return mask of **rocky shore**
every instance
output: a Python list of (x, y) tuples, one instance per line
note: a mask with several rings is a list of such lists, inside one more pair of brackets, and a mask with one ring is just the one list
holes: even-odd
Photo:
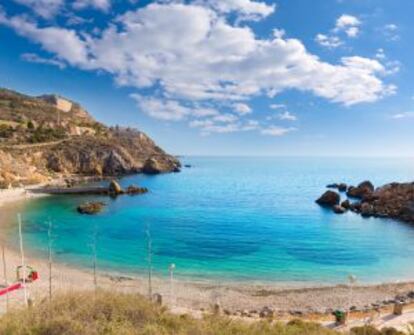
[[(326, 187), (331, 188), (336, 188), (338, 192), (330, 190), (326, 191), (321, 197), (316, 200), (319, 205), (330, 208), (336, 213), (342, 214), (350, 210), (364, 217), (372, 217), (389, 218), (414, 224), (414, 183), (391, 183), (375, 188), (373, 184), (369, 181), (365, 181), (356, 186), (348, 186), (344, 183), (338, 184), (331, 184)], [(341, 193), (345, 193), (346, 199), (341, 202)]]

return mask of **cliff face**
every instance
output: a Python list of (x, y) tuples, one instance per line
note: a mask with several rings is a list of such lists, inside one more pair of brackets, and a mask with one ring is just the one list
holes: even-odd
[(50, 95), (36, 98), (31, 97), (7, 90), (0, 90), (0, 187), (18, 183), (35, 183), (62, 176), (84, 175), (93, 176), (110, 176), (134, 173), (150, 173), (173, 172), (179, 171), (180, 163), (176, 158), (166, 153), (142, 132), (133, 129), (113, 128), (107, 127), (96, 121), (78, 104), (64, 98)]

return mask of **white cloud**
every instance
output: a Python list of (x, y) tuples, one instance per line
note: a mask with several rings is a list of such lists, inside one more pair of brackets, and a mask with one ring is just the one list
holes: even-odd
[[(220, 9), (213, 6), (178, 3), (154, 3), (124, 14), (111, 21), (97, 36), (57, 26), (40, 26), (23, 16), (8, 17), (0, 12), (0, 24), (9, 26), (19, 34), (38, 44), (55, 59), (85, 70), (103, 71), (113, 76), (118, 84), (136, 88), (138, 92), (144, 88), (155, 88), (157, 97), (145, 97), (139, 94), (132, 95), (142, 111), (153, 117), (165, 120), (185, 120), (205, 116), (214, 116), (220, 106), (226, 105), (243, 104), (250, 108), (245, 102), (253, 97), (262, 96), (272, 97), (284, 91), (293, 89), (308, 92), (331, 101), (347, 105), (375, 101), (395, 91), (395, 86), (385, 84), (381, 76), (385, 75), (384, 67), (377, 60), (355, 56), (343, 58), (339, 64), (325, 62), (308, 51), (299, 39), (285, 38), (283, 34), (276, 34), (269, 38), (258, 38), (250, 27), (233, 24), (223, 14), (238, 4), (237, 11), (248, 13), (247, 7), (258, 2), (248, 1), (221, 2), (216, 6), (226, 6)], [(247, 124), (233, 124), (225, 128), (212, 128), (220, 131), (242, 129)], [(251, 13), (265, 13), (270, 10), (250, 9)]]
[(92, 7), (99, 10), (106, 11), (110, 9), (111, 4), (110, 0), (75, 0), (72, 5), (75, 9), (79, 10), (84, 9), (88, 7)]
[(218, 12), (221, 13), (227, 14), (232, 12), (236, 12), (239, 16), (239, 20), (251, 20), (256, 21), (266, 17), (272, 14), (276, 8), (276, 4), (269, 5), (263, 2), (248, 0), (200, 0), (195, 2), (204, 5), (210, 6)]
[(277, 137), (282, 136), (288, 134), (288, 133), (296, 130), (296, 128), (291, 128), (293, 127), (287, 128), (286, 128), (278, 126), (270, 126), (270, 127), (262, 129), (261, 132), (262, 135), (275, 136)]
[(315, 41), (322, 46), (329, 48), (336, 48), (342, 45), (344, 43), (343, 42), (339, 37), (335, 36), (328, 35), (322, 34), (317, 34), (315, 38)]
[(286, 111), (284, 112), (279, 114), (278, 116), (280, 120), (296, 121), (297, 119), (297, 117), (293, 114), (288, 111)]
[(345, 14), (343, 15), (342, 15), (337, 19), (334, 31), (336, 32), (343, 31), (347, 36), (352, 38), (357, 37), (360, 31), (359, 26), (360, 28), (361, 22), (357, 17), (351, 15)]
[(385, 54), (385, 52), (383, 48), (378, 48), (380, 49), (377, 49), (375, 56), (375, 58), (380, 59), (378, 60), (383, 60), (387, 58)]
[(36, 63), (38, 64), (51, 65), (59, 67), (60, 69), (64, 69), (66, 66), (66, 64), (58, 60), (45, 58), (39, 56), (39, 55), (31, 53), (25, 53), (21, 55), (21, 59), (27, 62)]
[(397, 41), (400, 39), (399, 32), (399, 28), (396, 24), (390, 23), (392, 24), (387, 24), (382, 28), (382, 32), (387, 40), (390, 41)]
[(344, 30), (350, 27), (353, 27), (358, 26), (361, 24), (360, 20), (356, 17), (351, 15), (345, 14), (343, 14), (337, 19), (336, 24), (336, 29), (342, 29)]
[(238, 117), (234, 115), (230, 114), (221, 114), (223, 115), (218, 115), (212, 118), (213, 121), (218, 122), (225, 123), (229, 123), (234, 122), (238, 120)]
[(190, 109), (182, 105), (178, 102), (174, 100), (163, 100), (151, 97), (145, 97), (138, 94), (131, 94), (131, 96), (137, 103), (139, 109), (144, 113), (154, 118), (167, 121), (177, 121), (182, 120), (192, 113)]
[(57, 14), (64, 3), (64, 0), (14, 0), (15, 2), (30, 8), (38, 15), (44, 18), (50, 18)]
[(244, 115), (252, 113), (252, 110), (249, 105), (242, 103), (236, 103), (232, 105), (235, 112), (241, 115)]
[(402, 113), (397, 113), (393, 115), (392, 116), (393, 119), (399, 119), (414, 118), (414, 112), (400, 112)]
[(286, 107), (286, 105), (284, 104), (271, 104), (269, 107), (272, 109), (285, 109)]
[(87, 51), (87, 46), (85, 41), (81, 40), (76, 31), (57, 27), (52, 27), (40, 28), (34, 23), (21, 16), (16, 16), (8, 19), (0, 10), (0, 24), (3, 24), (12, 28), (20, 35), (28, 38), (40, 44), (44, 50), (49, 51), (62, 61), (66, 61), (71, 64), (76, 66), (87, 66), (88, 62)]
[(347, 37), (351, 38), (355, 38), (359, 35), (361, 22), (357, 17), (351, 15), (343, 14), (336, 21), (335, 27), (331, 30), (329, 34), (324, 34), (320, 33), (316, 35), (315, 40), (319, 45), (332, 49), (336, 48), (344, 44), (344, 42), (338, 35), (343, 32)]

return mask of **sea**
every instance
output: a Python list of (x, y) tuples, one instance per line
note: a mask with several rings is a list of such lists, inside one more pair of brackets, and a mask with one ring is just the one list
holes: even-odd
[[(132, 184), (148, 188), (150, 193), (134, 196), (123, 195), (116, 198), (97, 196), (51, 196), (27, 201), (17, 209), (21, 213), (25, 251), (38, 257), (47, 257), (50, 244), (55, 261), (87, 269), (92, 268), (95, 252), (99, 271), (129, 275), (146, 275), (150, 266), (155, 276), (168, 277), (170, 265), (175, 264), (175, 276), (194, 281), (234, 282), (290, 285), (328, 285), (345, 283), (352, 274), (361, 283), (378, 283), (414, 280), (414, 226), (388, 219), (364, 218), (351, 212), (339, 215), (317, 205), (315, 201), (326, 189), (326, 184), (339, 182), (355, 185), (368, 179), (378, 186), (391, 182), (409, 182), (414, 180), (414, 159), (403, 158), (225, 157), (181, 157), (182, 164), (192, 165), (177, 173), (154, 175), (134, 175), (121, 178), (120, 183), (124, 188)], [(95, 216), (82, 215), (77, 212), (77, 206), (87, 201), (102, 201), (107, 204), (102, 213)], [(18, 235), (16, 212), (1, 229), (10, 245), (17, 245)]]

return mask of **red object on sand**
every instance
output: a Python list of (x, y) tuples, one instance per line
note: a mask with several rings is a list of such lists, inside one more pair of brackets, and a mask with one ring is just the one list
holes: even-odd
[(14, 284), (4, 289), (0, 290), (0, 296), (4, 295), (8, 293), (19, 289), (22, 288), (22, 284), (21, 283), (17, 283), (15, 284)]

